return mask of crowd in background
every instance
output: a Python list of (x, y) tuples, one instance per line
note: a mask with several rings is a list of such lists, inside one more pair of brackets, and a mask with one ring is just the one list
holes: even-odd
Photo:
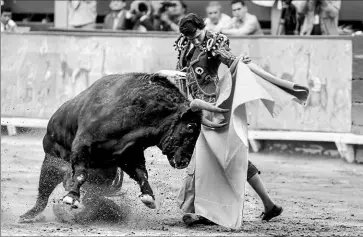
[[(271, 29), (270, 31), (272, 35), (337, 35), (341, 33), (338, 26), (338, 19), (342, 0), (252, 0), (254, 4), (262, 5), (271, 8)], [(164, 1), (146, 0), (135, 0), (128, 6), (126, 0), (111, 0), (109, 4), (109, 13), (105, 16), (103, 24), (103, 29), (110, 30), (132, 30), (141, 32), (154, 31), (171, 31), (178, 32), (178, 22), (189, 12), (193, 12), (193, 9), (189, 9), (186, 3), (181, 0), (168, 0)], [(207, 29), (229, 35), (239, 36), (250, 35), (260, 35), (264, 34), (259, 21), (253, 12), (249, 12), (248, 8), (243, 0), (231, 0), (230, 5), (232, 12), (232, 16), (226, 14), (219, 1), (206, 2), (206, 9), (205, 21)], [(68, 0), (68, 27), (74, 29), (96, 29), (97, 7), (97, 2), (85, 0)], [(16, 27), (15, 22), (11, 20), (11, 9), (7, 8), (1, 8), (1, 31), (13, 31)]]
[(103, 28), (105, 29), (120, 30), (134, 30), (142, 32), (151, 31), (178, 31), (178, 24), (181, 18), (185, 16), (187, 12), (187, 5), (181, 1), (143, 1), (137, 0), (132, 2), (129, 9), (126, 9), (126, 3), (122, 0), (110, 0), (110, 13), (106, 15)]
[[(338, 35), (338, 19), (341, 1), (337, 0), (317, 0), (297, 1), (285, 0), (283, 1), (276, 1), (276, 6), (272, 5), (273, 10), (271, 16), (272, 29), (271, 33), (275, 35), (295, 35), (299, 34), (304, 35)], [(187, 5), (182, 0), (158, 1), (139, 0), (133, 1), (129, 9), (126, 9), (126, 1), (122, 0), (111, 0), (109, 5), (110, 9), (110, 13), (105, 17), (104, 25), (104, 29), (121, 30), (134, 30), (143, 32), (150, 31), (178, 31), (178, 22), (187, 13), (188, 9)], [(249, 12), (244, 0), (232, 0), (231, 3), (232, 16), (228, 16), (223, 10), (220, 3), (217, 1), (209, 2), (206, 8), (206, 19), (207, 29), (224, 33), (230, 35), (242, 36), (245, 35), (262, 35), (263, 33), (259, 21), (255, 15)], [(69, 23), (70, 27), (79, 28), (94, 28), (97, 15), (96, 2), (92, 1), (77, 1), (73, 0), (69, 2)]]

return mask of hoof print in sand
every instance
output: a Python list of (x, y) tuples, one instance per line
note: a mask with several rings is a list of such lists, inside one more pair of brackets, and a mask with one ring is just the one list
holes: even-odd
[(46, 219), (44, 215), (38, 215), (38, 216), (30, 218), (28, 217), (23, 217), (23, 216), (19, 218), (18, 223), (29, 223), (42, 222), (46, 220), (44, 219)]

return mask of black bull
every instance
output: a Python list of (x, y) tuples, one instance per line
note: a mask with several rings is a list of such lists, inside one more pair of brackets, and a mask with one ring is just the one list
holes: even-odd
[[(149, 147), (156, 146), (166, 155), (172, 167), (180, 169), (187, 167), (190, 161), (200, 129), (202, 124), (213, 127), (220, 127), (226, 124), (216, 124), (205, 119), (201, 110), (216, 112), (228, 112), (200, 100), (194, 100), (190, 102), (166, 76), (161, 74), (130, 73), (126, 74), (105, 76), (97, 81), (87, 89), (72, 99), (64, 103), (54, 114), (49, 121), (43, 143), (45, 154), (40, 176), (37, 200), (35, 206), (21, 217), (20, 222), (32, 220), (44, 210), (47, 205), (49, 197), (57, 185), (62, 182), (68, 194), (63, 198), (63, 202), (76, 208), (79, 204), (80, 196), (80, 188), (86, 181), (110, 184), (115, 177), (116, 171), (120, 168), (139, 184), (142, 193), (140, 197), (143, 203), (151, 208), (155, 208), (153, 192), (148, 182), (148, 175), (145, 163), (144, 150)], [(71, 168), (71, 175), (66, 176), (67, 170), (63, 167), (68, 164)]]

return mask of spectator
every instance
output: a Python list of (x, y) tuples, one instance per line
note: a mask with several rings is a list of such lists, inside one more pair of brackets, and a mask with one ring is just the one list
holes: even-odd
[(249, 13), (248, 12), (247, 6), (245, 4), (244, 0), (232, 0), (231, 4), (233, 17), (231, 23), (228, 27), (221, 30), (222, 33), (235, 36), (252, 35), (263, 35), (259, 22), (256, 16)]
[(1, 7), (1, 32), (16, 32), (17, 28), (17, 24), (11, 19), (12, 17), (12, 9), (9, 7)]
[(127, 31), (128, 30), (133, 30), (143, 32), (150, 31), (154, 30), (152, 14), (152, 7), (149, 1), (143, 1), (137, 0), (133, 2), (132, 3), (130, 9), (131, 10), (126, 13), (126, 22), (125, 22)]
[(68, 28), (87, 29), (93, 29), (96, 27), (97, 7), (97, 1), (91, 0), (68, 0)]
[(111, 10), (111, 12), (105, 16), (103, 29), (122, 30), (126, 29), (125, 28), (125, 22), (126, 12), (125, 8), (126, 4), (125, 0), (111, 0), (109, 6)]
[(230, 24), (231, 18), (227, 14), (221, 13), (221, 8), (222, 8), (220, 3), (216, 1), (212, 1), (214, 2), (210, 2), (206, 9), (207, 15), (207, 17), (205, 21), (206, 27), (204, 27), (208, 30), (216, 32), (220, 32), (222, 28), (226, 28)]
[(307, 0), (303, 1), (294, 1), (295, 6), (296, 5), (298, 12), (304, 16), (304, 19), (301, 28), (300, 35), (338, 35), (338, 21), (339, 13), (341, 5), (341, 0)]
[(170, 31), (179, 32), (179, 26), (178, 26), (180, 19), (182, 19), (186, 14), (187, 10), (187, 6), (182, 0), (179, 0), (175, 1), (166, 1), (162, 2), (157, 18), (157, 20), (155, 26), (157, 30), (166, 31)]
[(43, 24), (47, 24), (51, 22), (51, 20), (49, 16), (48, 17), (48, 13), (45, 18), (42, 19), (41, 23)]
[(292, 0), (283, 0), (283, 6), (282, 10), (281, 15), (279, 18), (279, 24), (276, 30), (276, 35), (294, 35), (298, 34), (298, 17), (297, 10), (294, 4), (292, 4)]
[[(296, 19), (296, 23), (294, 23), (297, 16), (293, 13), (296, 11), (295, 6), (291, 4), (291, 0), (251, 0), (254, 4), (265, 7), (271, 8), (270, 21), (271, 19), (271, 35), (292, 34), (297, 34), (298, 28), (293, 30), (289, 30), (296, 24), (296, 28), (299, 26), (298, 22), (300, 22)], [(290, 3), (285, 4), (289, 1)]]

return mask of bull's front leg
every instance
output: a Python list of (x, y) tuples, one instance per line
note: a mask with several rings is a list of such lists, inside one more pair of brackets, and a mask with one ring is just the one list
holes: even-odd
[(152, 209), (156, 208), (154, 195), (151, 187), (148, 181), (148, 174), (145, 165), (142, 165), (136, 166), (128, 164), (123, 164), (125, 165), (121, 165), (121, 169), (125, 172), (133, 179), (137, 182), (140, 187), (140, 189), (141, 193), (139, 197), (144, 204), (148, 207)]
[(88, 174), (87, 171), (90, 155), (90, 148), (88, 145), (80, 144), (81, 145), (75, 144), (74, 148), (71, 154), (70, 159), (72, 167), (72, 175), (67, 181), (66, 189), (70, 192), (63, 197), (63, 202), (70, 205), (74, 208), (80, 208), (80, 189), (82, 185), (86, 182)]
[(127, 161), (120, 163), (121, 169), (129, 175), (133, 179), (137, 182), (140, 187), (141, 194), (139, 196), (142, 202), (148, 207), (152, 209), (156, 208), (155, 200), (154, 196), (153, 191), (148, 181), (148, 175), (145, 163), (145, 159), (142, 147), (139, 149), (131, 149), (124, 155), (128, 156), (126, 160), (121, 158), (120, 157), (121, 161)]
[(148, 174), (145, 165), (142, 167), (140, 167), (136, 168), (137, 181), (140, 187), (141, 192), (140, 196), (139, 196), (142, 202), (148, 207), (152, 209), (155, 209), (156, 207), (155, 203), (155, 199), (152, 188), (151, 187), (148, 181)]

